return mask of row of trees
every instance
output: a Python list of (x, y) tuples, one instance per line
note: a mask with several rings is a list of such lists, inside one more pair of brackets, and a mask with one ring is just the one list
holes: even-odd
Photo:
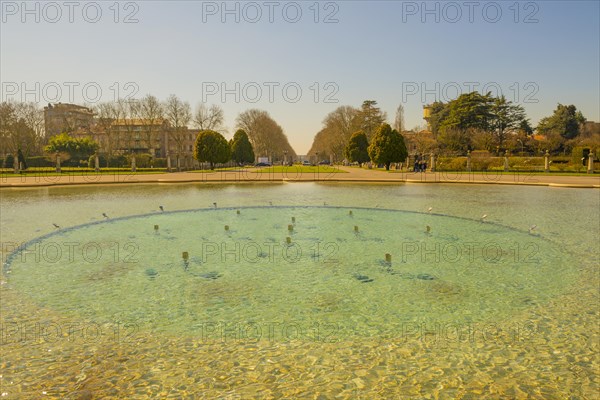
[[(210, 168), (213, 169), (215, 164), (234, 161), (240, 164), (244, 164), (253, 163), (255, 159), (255, 154), (251, 143), (245, 131), (240, 129), (229, 142), (218, 132), (211, 130), (202, 130), (196, 138), (194, 156), (198, 161), (210, 163)], [(99, 147), (98, 143), (87, 137), (80, 138), (71, 136), (67, 133), (63, 133), (52, 137), (49, 141), (49, 144), (44, 148), (46, 152), (52, 154), (57, 153), (61, 154), (63, 161), (70, 158), (79, 159), (86, 159), (98, 151)], [(19, 161), (21, 161), (22, 154), (19, 149)]]
[(254, 148), (257, 155), (268, 157), (273, 160), (283, 160), (286, 156), (293, 160), (298, 156), (289, 143), (287, 136), (284, 133), (282, 127), (275, 122), (266, 111), (256, 109), (252, 109), (244, 112), (239, 115), (236, 120), (236, 127), (246, 132)]
[(377, 107), (377, 102), (373, 100), (365, 100), (360, 108), (356, 108), (351, 106), (342, 106), (327, 115), (323, 121), (323, 129), (317, 133), (308, 154), (321, 154), (325, 157), (333, 156), (334, 159), (341, 160), (344, 158), (344, 151), (353, 133), (360, 131), (364, 133), (370, 141), (377, 129), (387, 120), (387, 114)]
[[(426, 147), (438, 147), (444, 150), (462, 152), (481, 146), (485, 147), (498, 146), (502, 147), (508, 135), (520, 129), (531, 135), (532, 130), (521, 106), (514, 104), (503, 97), (495, 98), (489, 93), (485, 95), (474, 92), (462, 95), (449, 103), (437, 102), (431, 105), (431, 114), (429, 121), (433, 134), (433, 143), (426, 143)], [(343, 159), (343, 150), (354, 132), (363, 131), (369, 141), (375, 129), (387, 120), (387, 115), (378, 108), (376, 101), (368, 100), (363, 102), (361, 108), (342, 106), (330, 113), (323, 121), (324, 127), (315, 137), (310, 153), (328, 154), (339, 160)], [(404, 109), (401, 104), (396, 111), (393, 127), (399, 132), (404, 132)], [(473, 137), (475, 132), (488, 132), (489, 139), (486, 144)]]
[(395, 129), (392, 129), (388, 123), (382, 123), (374, 134), (370, 144), (367, 134), (363, 131), (355, 132), (351, 137), (344, 151), (345, 156), (349, 161), (361, 164), (370, 161), (378, 165), (384, 165), (388, 171), (391, 164), (405, 161), (408, 155), (403, 136)]
[[(384, 122), (371, 132), (371, 144), (365, 131), (354, 132), (344, 150), (345, 156), (352, 162), (364, 163), (370, 160), (376, 164), (385, 166), (388, 171), (392, 163), (405, 161), (408, 155), (404, 139), (400, 133)], [(210, 130), (201, 131), (196, 140), (194, 156), (199, 162), (208, 162), (212, 170), (215, 164), (227, 162), (231, 160), (235, 161), (239, 164), (253, 162), (254, 158), (254, 151), (247, 134), (240, 128), (229, 143), (220, 133)]]
[[(172, 95), (162, 104), (156, 97), (149, 95), (138, 101), (117, 102), (100, 104), (97, 108), (98, 119), (105, 132), (109, 132), (108, 138), (113, 141), (107, 145), (109, 154), (113, 146), (113, 142), (119, 140), (119, 130), (115, 128), (113, 121), (122, 120), (125, 124), (130, 123), (134, 127), (136, 119), (144, 124), (143, 130), (146, 136), (145, 140), (149, 143), (156, 139), (162, 121), (166, 121), (170, 142), (175, 144), (176, 152), (185, 152), (184, 146), (190, 125), (202, 131), (213, 131), (223, 135), (228, 131), (224, 124), (224, 113), (222, 108), (217, 105), (200, 104), (192, 114), (190, 103), (181, 101), (177, 96)], [(282, 158), (284, 153), (296, 158), (295, 153), (282, 129), (266, 111), (254, 109), (250, 109), (238, 115), (236, 119), (236, 128), (244, 131), (259, 156), (265, 156), (278, 159)], [(130, 138), (134, 136), (128, 134)]]
[[(96, 119), (99, 130), (105, 134), (104, 151), (111, 156), (115, 150), (130, 149), (134, 148), (134, 141), (137, 136), (135, 130), (142, 124), (142, 135), (147, 147), (154, 148), (165, 130), (168, 135), (169, 141), (177, 153), (185, 152), (185, 144), (190, 126), (201, 130), (211, 130), (225, 133), (223, 109), (216, 105), (209, 106), (202, 103), (193, 111), (189, 103), (181, 100), (175, 95), (171, 95), (163, 103), (153, 95), (148, 95), (141, 99), (119, 100), (112, 102), (101, 103), (95, 107)], [(120, 121), (116, 125), (115, 121)]]
[[(518, 150), (532, 152), (548, 150), (553, 153), (570, 152), (574, 147), (584, 145), (599, 146), (600, 132), (588, 131), (585, 127), (586, 119), (574, 105), (558, 105), (551, 116), (543, 118), (535, 129), (530, 124), (523, 107), (506, 100), (504, 96), (494, 97), (489, 93), (485, 95), (475, 92), (462, 95), (447, 103), (437, 102), (432, 104), (429, 125), (439, 148), (443, 151), (464, 153), (468, 150)], [(538, 136), (533, 136), (534, 131)]]
[[(534, 131), (522, 107), (501, 97), (471, 92), (446, 103), (438, 102), (432, 104), (429, 120), (432, 134), (407, 135), (404, 125), (404, 109), (399, 105), (392, 127), (404, 136), (418, 152), (438, 151), (449, 153), (464, 153), (468, 150), (506, 150), (526, 152), (549, 151), (554, 153), (569, 152), (576, 146), (598, 147), (600, 136), (597, 126), (590, 129), (591, 124), (585, 125), (585, 118), (575, 106), (559, 104), (553, 114), (541, 120), (535, 131), (540, 135), (531, 135)], [(102, 132), (101, 151), (109, 156), (135, 150), (141, 136), (146, 148), (155, 149), (163, 145), (161, 139), (166, 133), (170, 145), (177, 153), (185, 153), (190, 139), (189, 127), (225, 134), (224, 113), (220, 106), (200, 104), (195, 110), (186, 102), (173, 95), (162, 101), (150, 94), (139, 100), (120, 100), (98, 104), (94, 109), (95, 117), (89, 132)], [(315, 137), (309, 155), (319, 154), (324, 158), (332, 157), (337, 160), (345, 158), (345, 150), (353, 133), (360, 131), (371, 141), (376, 131), (387, 119), (387, 115), (379, 108), (375, 100), (365, 100), (360, 107), (342, 106), (328, 114), (323, 121), (323, 127)], [(45, 134), (43, 111), (34, 103), (2, 102), (0, 106), (0, 145), (2, 154), (16, 154), (19, 148), (26, 157), (43, 154), (48, 139)], [(292, 159), (297, 157), (281, 127), (266, 111), (252, 109), (239, 114), (235, 121), (235, 128), (244, 130), (257, 155), (269, 157), (274, 160)], [(81, 127), (65, 123), (63, 133), (80, 133)]]
[[(65, 118), (61, 127), (61, 132), (74, 136), (87, 133), (92, 137), (101, 137), (102, 152), (111, 157), (116, 153), (133, 152), (139, 147), (140, 140), (149, 151), (159, 148), (163, 143), (161, 139), (166, 133), (171, 149), (178, 153), (185, 153), (190, 134), (189, 128), (195, 128), (201, 131), (209, 130), (226, 135), (227, 129), (224, 125), (224, 111), (219, 105), (200, 104), (194, 111), (190, 105), (173, 94), (163, 102), (151, 94), (139, 99), (120, 100), (100, 103), (93, 108), (95, 116), (92, 122), (87, 126), (80, 126), (81, 120)], [(4, 154), (15, 154), (19, 148), (28, 156), (43, 155), (45, 147), (48, 143), (45, 133), (44, 112), (34, 103), (2, 102), (0, 106), (0, 143)], [(281, 160), (285, 154), (295, 159), (296, 155), (281, 127), (265, 110), (250, 109), (240, 114), (236, 120), (236, 129), (243, 129), (258, 155)], [(62, 137), (63, 147), (67, 146), (66, 137)]]
[(528, 135), (533, 132), (522, 106), (513, 103), (502, 96), (496, 98), (489, 93), (483, 95), (478, 92), (472, 92), (461, 95), (456, 99), (446, 103), (439, 102), (433, 103), (429, 121), (432, 132), (437, 138), (441, 148), (452, 151), (465, 152), (469, 149), (473, 149), (476, 142), (472, 137), (475, 133), (486, 133), (488, 137), (487, 143), (478, 143), (484, 147), (495, 146), (503, 148), (508, 135), (520, 131)]
[[(136, 120), (144, 124), (143, 130), (146, 137), (145, 140), (149, 143), (156, 139), (162, 121), (166, 122), (170, 142), (175, 144), (175, 151), (180, 152), (185, 152), (184, 145), (188, 134), (188, 125), (201, 131), (213, 131), (222, 135), (226, 134), (227, 129), (224, 125), (224, 111), (219, 105), (200, 104), (193, 113), (189, 103), (182, 101), (175, 95), (171, 95), (163, 104), (155, 96), (149, 95), (138, 101), (121, 101), (101, 104), (96, 108), (99, 123), (104, 127), (104, 131), (109, 133), (108, 138), (114, 142), (119, 140), (119, 130), (112, 124), (116, 120), (122, 120), (125, 124), (129, 123), (133, 126)], [(250, 109), (238, 115), (236, 119), (236, 128), (244, 131), (258, 155), (281, 159), (284, 152), (295, 158), (295, 153), (282, 129), (266, 111), (254, 109)], [(108, 143), (108, 153), (114, 147), (113, 143)], [(134, 135), (126, 134), (130, 139)]]
[(196, 139), (194, 153), (194, 158), (201, 162), (208, 162), (211, 169), (214, 169), (214, 165), (220, 163), (226, 163), (231, 160), (241, 164), (253, 163), (255, 159), (255, 153), (247, 134), (244, 130), (239, 129), (234, 136), (229, 142), (220, 133), (210, 130), (204, 130), (199, 133)]
[(16, 154), (19, 150), (26, 155), (40, 155), (43, 153), (44, 139), (44, 118), (43, 111), (39, 109), (35, 103), (2, 102), (0, 105), (0, 146), (5, 154)]
[[(484, 94), (473, 92), (464, 94), (453, 100), (446, 103), (436, 102), (430, 105), (430, 114), (428, 120), (430, 131), (423, 132), (424, 128), (417, 127), (410, 131), (404, 130), (404, 110), (401, 104), (398, 108), (394, 121), (394, 128), (410, 140), (413, 151), (422, 152), (437, 151), (448, 154), (463, 154), (470, 150), (484, 150), (495, 152), (508, 150), (534, 153), (548, 150), (553, 153), (570, 152), (575, 146), (585, 146), (598, 147), (600, 143), (600, 133), (597, 128), (586, 128), (584, 116), (572, 105), (559, 105), (551, 116), (542, 119), (534, 132), (523, 107), (507, 100), (504, 96), (494, 97), (490, 93)], [(320, 154), (340, 160), (347, 156), (343, 152), (353, 133), (361, 130), (370, 142), (374, 128), (386, 120), (386, 114), (379, 109), (375, 100), (366, 100), (360, 108), (342, 106), (327, 115), (323, 122), (323, 127), (315, 137), (309, 154)]]
[[(109, 133), (108, 137), (114, 141), (119, 139), (117, 130), (114, 126), (113, 121), (122, 120), (125, 124), (130, 123), (133, 129), (136, 119), (144, 124), (143, 130), (146, 136), (145, 140), (150, 143), (155, 139), (162, 121), (166, 122), (170, 141), (175, 144), (176, 151), (181, 152), (185, 151), (184, 146), (189, 126), (196, 128), (201, 131), (212, 131), (226, 135), (227, 129), (224, 125), (224, 111), (219, 105), (200, 104), (193, 113), (189, 103), (181, 100), (176, 95), (171, 95), (166, 101), (161, 103), (156, 97), (149, 95), (138, 101), (121, 101), (101, 104), (96, 108), (99, 123), (104, 127), (104, 131)], [(254, 109), (250, 109), (240, 114), (236, 119), (236, 128), (244, 130), (258, 155), (280, 159), (285, 151), (292, 156), (296, 155), (282, 129), (266, 111)], [(109, 142), (109, 153), (113, 145)], [(134, 135), (125, 135), (131, 138)]]

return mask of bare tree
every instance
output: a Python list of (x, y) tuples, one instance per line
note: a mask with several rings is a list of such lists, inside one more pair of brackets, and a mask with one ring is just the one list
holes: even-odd
[(123, 145), (123, 150), (127, 152), (132, 152), (139, 146), (140, 134), (136, 129), (140, 124), (139, 118), (140, 112), (140, 106), (138, 100), (134, 99), (118, 99), (116, 105), (122, 118), (116, 121), (117, 128), (122, 130), (121, 141)]
[(43, 120), (40, 115), (40, 110), (32, 103), (4, 102), (0, 104), (0, 153), (7, 154), (16, 154), (20, 148), (25, 155), (41, 154), (41, 149), (43, 137)]
[[(164, 104), (164, 113), (166, 118), (169, 123), (169, 142), (171, 142), (175, 145), (175, 150), (178, 154), (182, 154), (184, 152), (185, 138), (187, 134), (188, 125), (191, 120), (191, 108), (188, 102), (183, 102), (175, 95), (170, 95)], [(170, 150), (171, 145), (169, 143), (166, 150)]]
[(45, 127), (43, 110), (39, 108), (35, 103), (16, 103), (16, 109), (17, 117), (24, 122), (25, 126), (30, 130), (30, 136), (26, 139), (31, 142), (26, 146), (22, 146), (25, 155), (31, 155), (35, 154), (40, 155), (43, 153), (43, 149), (45, 134)]
[(139, 113), (143, 127), (146, 145), (150, 153), (154, 156), (156, 145), (159, 140), (158, 135), (164, 126), (164, 111), (162, 106), (156, 96), (148, 95), (140, 101)]
[(312, 157), (314, 155), (319, 154), (319, 158), (324, 159), (329, 158), (332, 153), (331, 150), (331, 132), (326, 128), (324, 128), (316, 134), (313, 140), (312, 145), (307, 154)]
[(359, 109), (349, 106), (341, 106), (327, 115), (323, 121), (323, 127), (315, 137), (308, 154), (312, 155), (318, 152), (320, 158), (327, 158), (332, 155), (336, 160), (340, 160), (344, 158), (344, 151), (353, 133), (358, 132), (361, 128), (361, 113)]
[(296, 155), (281, 127), (272, 119), (266, 111), (253, 109), (244, 112), (239, 115), (236, 120), (237, 128), (242, 129), (248, 134), (249, 139), (252, 144), (256, 156), (269, 156), (272, 160), (276, 159), (283, 160), (285, 151), (287, 154), (288, 159), (294, 159)]
[(211, 130), (223, 133), (224, 112), (220, 106), (214, 104), (209, 107), (202, 103), (201, 103), (196, 110), (193, 121), (195, 126), (196, 127), (201, 130)]
[(359, 122), (359, 118), (360, 111), (354, 107), (348, 106), (342, 106), (330, 113), (323, 121), (324, 126), (324, 131), (327, 132), (326, 148), (320, 150), (332, 155), (338, 160), (344, 159), (344, 150), (348, 143), (353, 133), (360, 130)]
[(121, 133), (117, 124), (123, 119), (122, 109), (114, 102), (107, 102), (105, 103), (100, 103), (96, 108), (97, 117), (96, 122), (97, 129), (96, 130), (98, 141), (100, 144), (102, 150), (106, 152), (108, 157), (112, 158), (115, 150), (120, 149), (122, 140)]

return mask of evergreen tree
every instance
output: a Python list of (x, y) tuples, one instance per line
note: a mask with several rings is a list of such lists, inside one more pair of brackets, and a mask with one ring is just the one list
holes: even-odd
[(401, 162), (405, 161), (408, 154), (404, 140), (401, 134), (391, 128), (390, 124), (384, 123), (378, 129), (368, 149), (369, 156), (374, 163), (379, 164), (384, 164), (388, 171), (392, 162)]
[(231, 158), (231, 150), (227, 141), (220, 133), (210, 130), (206, 130), (199, 133), (196, 139), (194, 157), (201, 162), (210, 162), (210, 169), (214, 169), (214, 163), (227, 163)]
[(369, 146), (366, 134), (362, 131), (358, 131), (351, 136), (347, 146), (344, 153), (346, 158), (351, 162), (357, 162), (362, 165), (365, 162), (369, 161), (369, 157), (368, 148)]
[(572, 139), (580, 134), (580, 127), (586, 120), (580, 111), (578, 111), (574, 105), (570, 105), (566, 106), (559, 103), (552, 116), (544, 118), (541, 120), (537, 128), (538, 132), (543, 135), (554, 134), (559, 135), (566, 139)]
[(232, 160), (238, 163), (253, 163), (255, 159), (254, 151), (252, 145), (249, 140), (248, 136), (244, 130), (240, 129), (234, 134), (234, 138), (230, 141)]

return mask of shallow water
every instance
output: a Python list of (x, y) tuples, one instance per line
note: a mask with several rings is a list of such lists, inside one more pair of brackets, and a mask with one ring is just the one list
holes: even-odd
[[(519, 187), (440, 185), (362, 185), (301, 183), (279, 184), (202, 185), (59, 188), (1, 191), (2, 233), (4, 269), (2, 280), (2, 391), (9, 398), (48, 396), (115, 398), (179, 398), (190, 394), (200, 398), (399, 398), (566, 398), (593, 398), (598, 388), (598, 235), (600, 199), (596, 190)], [(391, 264), (385, 261), (386, 252), (392, 255)], [(20, 250), (7, 257), (20, 243)]]

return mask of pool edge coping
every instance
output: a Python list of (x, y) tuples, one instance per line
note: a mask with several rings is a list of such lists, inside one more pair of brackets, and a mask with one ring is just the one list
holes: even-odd
[(180, 180), (160, 179), (145, 179), (133, 181), (80, 182), (82, 181), (68, 182), (19, 183), (0, 183), (0, 189), (37, 188), (49, 187), (82, 186), (90, 185), (94, 186), (132, 184), (132, 185), (143, 184), (191, 184), (205, 183), (228, 184), (253, 183), (306, 183), (310, 182), (323, 183), (331, 182), (334, 183), (377, 183), (400, 184), (412, 184), (416, 183), (425, 184), (454, 184), (477, 185), (495, 185), (530, 186), (564, 188), (589, 189), (600, 189), (600, 184), (593, 184), (546, 182), (518, 182), (491, 180), (453, 180), (393, 179), (379, 179), (381, 178), (369, 179), (351, 178), (343, 179), (335, 178), (313, 179), (292, 179), (283, 177), (275, 179), (230, 180), (226, 179), (184, 179)]

